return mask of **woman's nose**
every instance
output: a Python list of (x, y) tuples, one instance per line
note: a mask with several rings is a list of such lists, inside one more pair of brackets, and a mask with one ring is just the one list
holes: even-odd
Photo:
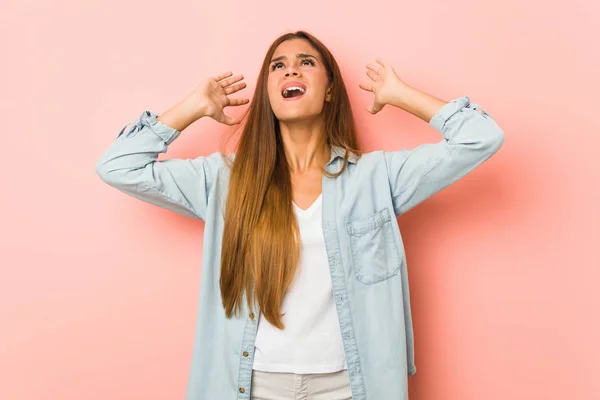
[(289, 67), (285, 75), (286, 77), (291, 75), (296, 76), (298, 75), (298, 73), (295, 69), (294, 67)]

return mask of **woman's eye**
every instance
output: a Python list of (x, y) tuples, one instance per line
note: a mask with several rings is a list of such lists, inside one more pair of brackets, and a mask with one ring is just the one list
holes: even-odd
[[(307, 59), (305, 59), (301, 61), (301, 65), (305, 64), (303, 63), (307, 63), (310, 65), (314, 66), (315, 64), (313, 60)], [(281, 63), (276, 63), (271, 66), (271, 71), (277, 70), (279, 66), (283, 66), (283, 64)]]

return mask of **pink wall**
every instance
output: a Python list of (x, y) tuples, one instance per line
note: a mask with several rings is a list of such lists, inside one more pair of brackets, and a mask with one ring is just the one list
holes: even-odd
[[(600, 324), (598, 320), (600, 267), (600, 192), (599, 53), (599, 5), (591, 2), (503, 1), (370, 2), (326, 1), (278, 2), (151, 2), (22, 2), (11, 0), (0, 15), (2, 52), (1, 105), (3, 124), (0, 306), (0, 400), (183, 399), (190, 364), (198, 295), (204, 224), (129, 198), (101, 182), (95, 172), (95, 163), (123, 126), (147, 108), (160, 113), (183, 98), (202, 78), (228, 69), (245, 74), (251, 95), (261, 60), (271, 40), (286, 30), (302, 28), (313, 32), (329, 46), (341, 63), (366, 150), (398, 148), (441, 139), (434, 129), (410, 114), (389, 107), (375, 117), (363, 110), (371, 97), (357, 87), (366, 78), (364, 65), (378, 55), (389, 61), (408, 84), (447, 100), (464, 95), (482, 106), (506, 132), (505, 145), (498, 154), (470, 175), (400, 218), (408, 255), (416, 338), (418, 374), (410, 378), (411, 400), (600, 399)], [(172, 146), (167, 157), (190, 157), (218, 151), (220, 140), (231, 128), (203, 119), (189, 127)]]

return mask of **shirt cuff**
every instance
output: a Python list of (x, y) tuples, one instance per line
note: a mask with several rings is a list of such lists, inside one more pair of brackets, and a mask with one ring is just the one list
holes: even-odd
[(135, 124), (125, 135), (128, 136), (142, 130), (143, 127), (148, 127), (152, 132), (158, 136), (168, 145), (174, 141), (179, 136), (181, 132), (169, 126), (156, 119), (159, 115), (149, 110), (144, 110), (138, 119), (131, 122), (125, 125), (118, 135), (117, 138), (122, 135), (125, 129), (128, 125)]
[(444, 125), (447, 120), (462, 109), (470, 105), (470, 100), (468, 96), (463, 96), (455, 99), (444, 105), (432, 118), (429, 123), (431, 125), (439, 131), (441, 132)]

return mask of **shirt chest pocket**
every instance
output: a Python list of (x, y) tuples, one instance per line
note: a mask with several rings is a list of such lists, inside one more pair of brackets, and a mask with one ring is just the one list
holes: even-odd
[(385, 208), (368, 217), (346, 221), (346, 229), (349, 236), (349, 242), (351, 249), (353, 267), (357, 279), (364, 284), (369, 285), (380, 282), (398, 274), (401, 264), (401, 259), (394, 236), (394, 231), (389, 208)]

